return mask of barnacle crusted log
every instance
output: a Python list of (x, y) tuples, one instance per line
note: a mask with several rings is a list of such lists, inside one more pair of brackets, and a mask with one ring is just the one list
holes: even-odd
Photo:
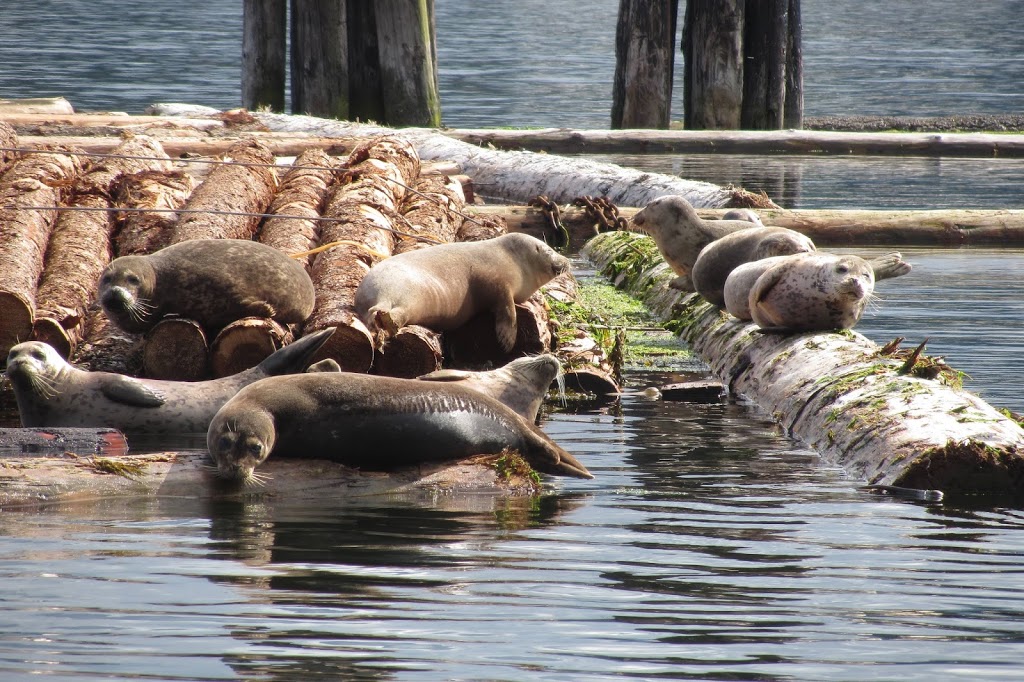
[(303, 329), (308, 333), (332, 326), (338, 328), (316, 358), (334, 358), (345, 370), (367, 372), (373, 362), (374, 348), (370, 332), (356, 315), (354, 308), (355, 291), (371, 264), (390, 255), (394, 246), (393, 221), (400, 221), (398, 210), (405, 195), (405, 188), (414, 184), (419, 173), (419, 159), (412, 145), (402, 137), (386, 136), (372, 140), (355, 149), (345, 163), (346, 175), (350, 181), (338, 185), (327, 202), (323, 216), (333, 219), (321, 225), (321, 245), (340, 241), (340, 246), (318, 253), (310, 272), (316, 291), (316, 304)]
[(48, 208), (29, 208), (57, 206), (81, 169), (80, 156), (75, 153), (61, 153), (68, 150), (54, 147), (28, 154), (12, 165), (0, 180), (0, 272), (4, 273), (0, 281), (0, 354), (5, 356), (10, 347), (29, 338), (32, 330), (38, 281), (44, 266), (44, 255), (58, 211)]
[(277, 173), (274, 167), (274, 157), (270, 150), (256, 139), (246, 139), (232, 146), (228, 151), (224, 160), (231, 163), (216, 166), (190, 197), (184, 208), (190, 213), (181, 213), (170, 242), (175, 243), (192, 239), (221, 238), (252, 239), (261, 218), (247, 214), (262, 213), (269, 207), (277, 186)]
[(60, 212), (47, 247), (45, 267), (38, 288), (33, 337), (50, 344), (65, 358), (69, 357), (83, 336), (85, 312), (96, 293), (98, 278), (111, 259), (111, 236), (115, 225), (114, 216), (110, 211), (113, 189), (122, 176), (145, 170), (167, 170), (171, 164), (158, 141), (145, 136), (129, 136), (114, 151), (114, 156), (97, 160), (75, 181), (69, 206), (88, 209)]
[(601, 234), (590, 241), (583, 251), (605, 275), (643, 300), (658, 316), (675, 321), (682, 336), (732, 390), (747, 395), (794, 436), (872, 484), (960, 492), (1024, 493), (1024, 428), (960, 386), (957, 375), (949, 371), (935, 372), (935, 363), (907, 368), (907, 359), (883, 354), (880, 347), (856, 332), (791, 334), (760, 333), (756, 325), (731, 318), (696, 295), (670, 290), (667, 285), (674, 276), (649, 238), (622, 232)]
[(168, 245), (177, 220), (177, 215), (167, 210), (182, 208), (195, 188), (195, 181), (192, 176), (180, 170), (142, 171), (122, 178), (118, 186), (115, 201), (117, 206), (132, 210), (124, 212), (120, 219), (121, 225), (114, 238), (114, 253), (116, 257), (151, 253)]

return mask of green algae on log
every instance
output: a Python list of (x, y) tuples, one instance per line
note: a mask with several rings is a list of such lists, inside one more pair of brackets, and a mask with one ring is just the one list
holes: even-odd
[(592, 238), (582, 251), (608, 279), (643, 301), (657, 316), (672, 323), (675, 330), (732, 390), (748, 397), (783, 426), (786, 432), (873, 485), (940, 490), (949, 493), (987, 493), (1024, 495), (1024, 428), (961, 386), (957, 377), (942, 371), (933, 380), (902, 372), (906, 359), (882, 354), (883, 348), (854, 331), (793, 334), (761, 333), (757, 325), (731, 317), (696, 294), (686, 294), (667, 287), (675, 275), (664, 262), (650, 238), (627, 232), (608, 232)]

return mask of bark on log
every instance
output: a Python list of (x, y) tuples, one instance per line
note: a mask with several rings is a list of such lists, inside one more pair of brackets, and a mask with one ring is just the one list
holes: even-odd
[(17, 467), (17, 460), (23, 456), (38, 457), (43, 453), (48, 453), (52, 456), (71, 457), (83, 455), (124, 456), (128, 450), (128, 445), (123, 434), (115, 429), (71, 428), (0, 428), (0, 456), (4, 461), (4, 465), (11, 464)]
[[(243, 4), (242, 71), (241, 85), (242, 106), (251, 110), (266, 108), (276, 111), (285, 111), (285, 96), (287, 0), (247, 0)], [(298, 3), (301, 7), (307, 3)]]
[(16, 132), (12, 126), (0, 120), (0, 147), (4, 148), (0, 153), (0, 175), (6, 172), (14, 162), (20, 158), (19, 153), (11, 150), (19, 148), (20, 141)]
[(198, 381), (209, 378), (209, 346), (204, 332), (199, 324), (190, 319), (178, 317), (165, 317), (146, 333), (142, 353), (142, 361), (143, 375), (149, 378), (184, 381)]
[(97, 302), (90, 306), (86, 317), (84, 339), (72, 356), (73, 363), (85, 370), (94, 371), (105, 371), (133, 376), (137, 376), (143, 373), (142, 363), (143, 335), (126, 332), (113, 325)]
[(231, 375), (256, 366), (274, 352), (293, 340), (293, 335), (288, 328), (269, 318), (248, 317), (237, 320), (227, 325), (218, 333), (210, 347), (210, 369), (213, 377), (218, 378)]
[(114, 253), (116, 257), (151, 253), (170, 244), (178, 215), (162, 210), (183, 208), (196, 185), (191, 176), (181, 171), (172, 170), (164, 172), (145, 171), (124, 178), (117, 191), (116, 204), (121, 207), (132, 209), (162, 209), (154, 212), (133, 210), (122, 214), (120, 221), (121, 225), (114, 238)]
[(611, 127), (615, 129), (630, 128), (668, 128), (670, 123), (676, 19), (678, 11), (678, 0), (620, 0), (616, 33), (616, 58), (611, 115)]
[(682, 336), (732, 390), (748, 396), (793, 435), (871, 484), (962, 493), (996, 493), (1020, 496), (1024, 491), (1024, 429), (977, 396), (960, 388), (948, 372), (934, 373), (941, 365), (933, 361), (907, 366), (906, 358), (882, 354), (878, 346), (858, 333), (761, 334), (753, 323), (743, 323), (715, 309), (696, 294), (683, 294), (666, 287), (673, 275), (648, 238), (621, 232), (598, 235), (586, 246), (585, 255), (619, 285), (640, 296), (653, 312), (680, 325)]
[(44, 270), (38, 288), (33, 334), (34, 338), (48, 343), (67, 359), (82, 338), (86, 312), (97, 291), (97, 280), (112, 257), (111, 236), (115, 226), (114, 216), (109, 210), (115, 188), (123, 176), (147, 170), (155, 171), (166, 170), (170, 167), (169, 160), (161, 161), (129, 157), (167, 158), (158, 142), (145, 136), (129, 136), (114, 152), (122, 157), (96, 160), (75, 182), (69, 206), (96, 210), (60, 212), (47, 247)]
[(3, 274), (0, 284), (0, 352), (4, 357), (13, 345), (30, 338), (34, 316), (37, 285), (44, 266), (44, 254), (58, 212), (54, 210), (24, 208), (32, 206), (56, 207), (81, 169), (80, 158), (77, 154), (62, 153), (63, 149), (55, 148), (42, 152), (29, 154), (14, 164), (0, 180), (0, 270)]
[(740, 128), (743, 93), (743, 32), (745, 3), (737, 0), (689, 0), (686, 4), (683, 46), (685, 75), (684, 82), (684, 123), (687, 130), (721, 129), (734, 130)]
[(348, 10), (348, 2), (302, 2), (293, 0), (291, 4), (292, 12), (291, 39), (292, 111), (329, 118), (350, 119), (350, 84)]
[(374, 342), (370, 333), (354, 311), (355, 290), (372, 263), (391, 254), (394, 243), (392, 221), (405, 195), (405, 187), (414, 185), (419, 169), (419, 160), (414, 148), (403, 138), (391, 136), (372, 140), (353, 151), (345, 165), (352, 182), (337, 186), (328, 202), (323, 216), (334, 219), (321, 225), (321, 241), (324, 245), (334, 242), (348, 243), (317, 254), (310, 273), (317, 293), (314, 309), (304, 326), (305, 334), (333, 326), (337, 329), (315, 359), (333, 358), (347, 371), (367, 372), (373, 362)]
[(199, 213), (181, 213), (170, 242), (175, 243), (192, 239), (221, 238), (251, 239), (255, 233), (260, 219), (249, 215), (230, 215), (225, 212), (244, 213), (263, 213), (272, 201), (277, 184), (277, 170), (267, 164), (274, 164), (274, 157), (265, 146), (254, 140), (246, 140), (232, 146), (227, 155), (233, 162), (252, 165), (221, 165), (214, 168), (203, 183), (193, 192), (184, 208)]

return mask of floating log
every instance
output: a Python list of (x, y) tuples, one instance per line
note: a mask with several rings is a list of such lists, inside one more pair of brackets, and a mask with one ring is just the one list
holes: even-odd
[[(121, 207), (133, 209), (175, 209), (183, 207), (195, 187), (195, 182), (191, 176), (181, 171), (145, 171), (124, 177), (117, 191), (116, 204)], [(177, 218), (176, 214), (160, 211), (133, 210), (123, 214), (120, 220), (121, 226), (114, 237), (114, 253), (116, 257), (131, 255), (147, 254), (169, 245)]]
[(790, 434), (870, 484), (961, 493), (1024, 494), (1024, 428), (959, 385), (959, 375), (934, 359), (908, 360), (907, 355), (884, 350), (857, 332), (790, 334), (760, 333), (756, 324), (741, 322), (713, 307), (696, 294), (686, 294), (667, 288), (674, 276), (649, 238), (623, 232), (600, 234), (585, 247), (585, 254), (616, 284), (639, 296), (655, 314), (678, 323), (683, 337), (730, 389), (752, 399)]
[(391, 255), (394, 243), (392, 216), (396, 217), (407, 187), (414, 184), (419, 172), (419, 159), (412, 145), (403, 138), (388, 136), (372, 140), (353, 151), (345, 165), (350, 182), (337, 186), (327, 203), (323, 216), (334, 219), (321, 225), (321, 240), (324, 245), (341, 241), (341, 246), (318, 253), (310, 271), (317, 294), (313, 312), (305, 323), (305, 334), (333, 326), (338, 329), (321, 350), (316, 359), (333, 358), (347, 371), (368, 372), (374, 358), (374, 341), (369, 331), (354, 312), (355, 290), (373, 262)]
[(60, 212), (47, 247), (45, 268), (38, 286), (33, 338), (49, 343), (65, 358), (69, 358), (75, 347), (81, 340), (84, 329), (83, 322), (89, 305), (96, 296), (98, 279), (112, 256), (111, 236), (115, 226), (114, 215), (107, 210), (111, 207), (113, 191), (122, 176), (146, 170), (157, 171), (168, 169), (170, 165), (164, 153), (158, 142), (145, 136), (130, 136), (114, 151), (120, 156), (97, 160), (75, 181), (69, 206), (95, 210)]
[(15, 163), (0, 179), (0, 272), (4, 273), (0, 281), (0, 354), (5, 355), (14, 344), (29, 339), (32, 330), (38, 281), (44, 266), (44, 255), (57, 215), (57, 210), (27, 208), (34, 206), (49, 207), (57, 205), (81, 169), (80, 156), (61, 152), (70, 150), (53, 148), (44, 152), (29, 154)]
[(142, 363), (143, 375), (149, 378), (186, 381), (197, 381), (209, 378), (209, 348), (205, 333), (199, 324), (190, 319), (179, 317), (165, 317), (146, 333), (142, 353)]
[[(38, 456), (43, 453), (54, 455), (82, 455), (97, 454), (107, 456), (118, 456), (127, 454), (128, 445), (123, 434), (115, 429), (99, 428), (0, 428), (0, 456), (3, 460), (2, 468), (17, 467), (18, 455)], [(0, 481), (5, 476), (0, 472)]]
[(232, 215), (232, 213), (263, 213), (271, 203), (277, 186), (277, 174), (274, 168), (274, 158), (269, 149), (254, 139), (233, 144), (226, 156), (236, 163), (254, 165), (218, 165), (210, 172), (206, 179), (192, 194), (184, 208), (198, 213), (181, 213), (170, 242), (175, 243), (192, 239), (222, 238), (251, 239), (261, 219), (250, 215)]
[(25, 114), (64, 115), (75, 114), (74, 109), (70, 102), (64, 97), (41, 97), (37, 98), (0, 99), (0, 117), (12, 114)]
[(210, 347), (210, 369), (213, 377), (217, 378), (231, 375), (256, 366), (271, 354), (291, 341), (293, 336), (288, 328), (269, 318), (248, 317), (237, 320), (227, 325), (218, 333)]

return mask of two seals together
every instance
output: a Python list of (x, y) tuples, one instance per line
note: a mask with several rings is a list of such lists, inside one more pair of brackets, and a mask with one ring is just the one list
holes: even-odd
[(749, 215), (743, 220), (703, 220), (685, 199), (674, 195), (655, 199), (633, 217), (634, 224), (652, 236), (666, 261), (678, 276), (669, 286), (685, 290), (695, 290), (711, 303), (739, 318), (754, 321), (765, 331), (824, 331), (850, 328), (856, 324), (872, 296), (876, 280), (904, 275), (912, 269), (896, 251), (868, 262), (858, 256), (843, 256), (818, 252), (810, 238), (792, 230), (754, 223)]

